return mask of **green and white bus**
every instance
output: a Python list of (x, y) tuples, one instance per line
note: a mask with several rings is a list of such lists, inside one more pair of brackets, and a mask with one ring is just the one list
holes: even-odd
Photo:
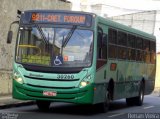
[(35, 100), (40, 110), (48, 110), (51, 102), (66, 102), (80, 104), (96, 104), (100, 108), (102, 112), (106, 112), (109, 106), (109, 102), (118, 99), (126, 98), (126, 103), (130, 105), (134, 104), (139, 106), (143, 104), (144, 95), (150, 94), (153, 91), (155, 83), (156, 59), (156, 40), (155, 36), (146, 33), (98, 16), (92, 13), (55, 10), (30, 10), (19, 13), (20, 20), (12, 23), (8, 34), (7, 43), (11, 43), (13, 33), (11, 30), (11, 26), (16, 23), (19, 25), (15, 49), (15, 55), (13, 65), (13, 73), (12, 77), (13, 81), (13, 98), (24, 100)]

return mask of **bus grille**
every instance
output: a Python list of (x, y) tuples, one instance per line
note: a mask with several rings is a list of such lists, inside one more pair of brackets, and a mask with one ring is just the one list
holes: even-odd
[(76, 87), (57, 87), (47, 86), (43, 86), (30, 84), (25, 84), (32, 87), (40, 88), (44, 88), (57, 89), (72, 89)]
[(54, 79), (42, 78), (32, 77), (24, 75), (24, 77), (31, 79), (41, 80), (50, 81), (78, 81), (80, 79)]

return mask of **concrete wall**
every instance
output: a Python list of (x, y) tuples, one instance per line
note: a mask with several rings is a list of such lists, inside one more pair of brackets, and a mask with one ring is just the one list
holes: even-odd
[[(11, 93), (11, 89), (12, 87), (10, 77), (9, 79), (12, 68), (12, 63), (14, 54), (15, 42), (16, 31), (14, 34), (12, 44), (6, 44), (7, 33), (9, 28), (10, 23), (16, 20), (17, 20), (17, 9), (21, 10), (22, 11), (32, 9), (55, 9), (70, 10), (71, 8), (71, 3), (67, 3), (62, 1), (56, 0), (0, 0), (0, 95)], [(16, 29), (16, 26), (14, 26), (12, 30), (17, 31), (13, 29)]]

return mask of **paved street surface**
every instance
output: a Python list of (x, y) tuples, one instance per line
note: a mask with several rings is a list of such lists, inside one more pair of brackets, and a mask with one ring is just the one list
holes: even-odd
[(12, 107), (19, 106), (31, 105), (35, 103), (35, 102), (27, 100), (25, 101), (23, 100), (13, 99), (11, 95), (7, 95), (9, 96), (0, 96), (0, 109), (8, 108)]
[(115, 101), (111, 103), (111, 107), (108, 113), (100, 113), (95, 107), (80, 105), (71, 104), (67, 103), (52, 103), (51, 108), (48, 112), (43, 112), (39, 111), (36, 105), (22, 106), (9, 108), (0, 110), (0, 119), (160, 119), (160, 97), (149, 95), (150, 96), (145, 96), (144, 103), (144, 105), (142, 106), (127, 106), (124, 99), (122, 100)]

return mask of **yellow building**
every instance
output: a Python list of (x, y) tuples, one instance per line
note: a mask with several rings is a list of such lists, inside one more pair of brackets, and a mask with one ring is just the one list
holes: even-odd
[(156, 93), (158, 91), (160, 94), (160, 53), (158, 54), (157, 55), (157, 64), (156, 71), (156, 75), (155, 88)]

